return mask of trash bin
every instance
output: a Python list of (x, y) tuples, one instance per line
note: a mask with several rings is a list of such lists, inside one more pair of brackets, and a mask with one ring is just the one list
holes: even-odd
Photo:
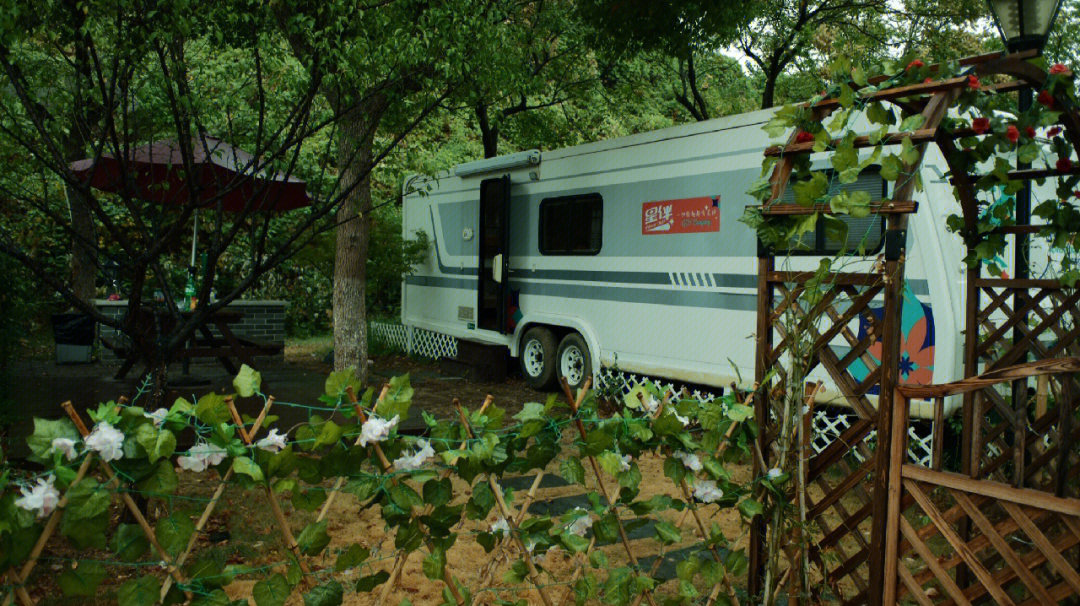
[(79, 313), (65, 313), (61, 314), (52, 314), (51, 319), (54, 335), (57, 364), (73, 363), (90, 363), (95, 336), (96, 322), (92, 317)]

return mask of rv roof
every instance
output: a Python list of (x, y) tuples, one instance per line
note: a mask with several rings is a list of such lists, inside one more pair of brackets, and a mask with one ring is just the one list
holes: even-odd
[[(542, 152), (541, 162), (624, 148), (632, 147), (667, 140), (764, 124), (778, 108), (770, 108), (703, 121), (679, 125), (647, 132), (597, 141), (569, 147)], [(411, 175), (404, 183), (425, 182), (433, 177), (424, 175)], [(453, 169), (438, 172), (437, 178), (445, 178), (453, 175)]]

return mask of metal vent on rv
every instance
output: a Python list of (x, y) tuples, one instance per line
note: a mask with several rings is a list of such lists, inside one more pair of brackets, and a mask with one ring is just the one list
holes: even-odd
[[(831, 255), (844, 251), (850, 253), (861, 252), (868, 255), (878, 253), (884, 244), (884, 217), (873, 215), (862, 218), (841, 215), (837, 217), (847, 225), (847, 236), (845, 240), (840, 240), (827, 233), (820, 219), (816, 229), (793, 241), (789, 254), (798, 255)], [(862, 172), (854, 183), (842, 184), (834, 180), (826, 196), (831, 196), (842, 191), (867, 191), (874, 201), (886, 198), (888, 182), (880, 176), (880, 167), (872, 166)], [(786, 204), (795, 203), (793, 191), (789, 186), (779, 201)], [(832, 180), (831, 170), (827, 175)]]
[(474, 321), (474, 308), (467, 306), (459, 306), (457, 316), (459, 321)]

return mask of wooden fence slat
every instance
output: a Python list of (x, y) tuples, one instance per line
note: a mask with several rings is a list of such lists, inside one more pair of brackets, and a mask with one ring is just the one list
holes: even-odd
[(942, 567), (938, 559), (921, 539), (903, 515), (900, 519), (900, 529), (901, 533), (932, 572), (948, 595), (960, 606), (971, 606), (970, 602), (948, 572)]
[(1065, 559), (1049, 540), (1030, 519), (1018, 505), (1003, 500), (1001, 505), (1011, 517), (1015, 519), (1029, 538), (1043, 553), (1061, 576), (1076, 592), (1080, 594), (1080, 575)]

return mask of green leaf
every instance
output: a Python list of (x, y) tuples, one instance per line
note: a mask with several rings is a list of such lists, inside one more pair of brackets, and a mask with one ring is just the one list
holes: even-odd
[(231, 415), (224, 397), (218, 394), (212, 392), (206, 394), (199, 398), (195, 407), (195, 416), (205, 424), (213, 426), (231, 421)]
[(752, 407), (737, 403), (733, 403), (728, 406), (727, 413), (728, 418), (735, 422), (742, 422), (753, 416), (754, 412)]
[(35, 417), (33, 421), (34, 425), (34, 431), (26, 440), (32, 454), (29, 458), (37, 462), (44, 462), (51, 459), (49, 452), (52, 448), (53, 439), (60, 438), (70, 439), (76, 442), (80, 441), (80, 435), (70, 420), (66, 419), (50, 420)]
[(865, 70), (859, 66), (855, 66), (851, 72), (852, 81), (857, 85), (861, 87), (867, 85), (868, 79)]
[(106, 549), (106, 532), (109, 525), (109, 512), (103, 512), (95, 517), (87, 518), (80, 518), (74, 515), (69, 511), (65, 511), (61, 520), (60, 530), (61, 534), (69, 539), (74, 546), (80, 549), (87, 549), (91, 548)]
[(111, 493), (99, 485), (97, 481), (92, 478), (85, 478), (68, 491), (68, 504), (64, 511), (65, 517), (70, 516), (76, 520), (93, 518), (106, 512), (111, 502)]
[(233, 380), (233, 385), (236, 389), (239, 397), (250, 397), (259, 391), (261, 384), (261, 374), (246, 364), (243, 364), (238, 373)]
[(529, 402), (524, 404), (522, 410), (513, 416), (513, 418), (523, 422), (534, 420), (546, 421), (545, 408), (543, 404), (536, 402)]
[(284, 576), (279, 573), (268, 578), (258, 582), (253, 587), (252, 594), (257, 606), (283, 606), (288, 598), (291, 594), (292, 588)]
[(656, 523), (655, 529), (658, 537), (664, 544), (671, 544), (681, 540), (681, 533), (675, 525), (665, 521), (660, 521)]
[(233, 459), (231, 468), (235, 473), (245, 475), (256, 481), (264, 481), (264, 476), (262, 470), (253, 460), (247, 457), (237, 457)]
[(914, 114), (909, 116), (902, 121), (899, 128), (900, 132), (910, 132), (919, 129), (925, 121), (923, 114)]
[(95, 596), (98, 587), (107, 575), (105, 568), (102, 564), (92, 560), (87, 560), (78, 563), (76, 568), (66, 570), (58, 576), (56, 580), (65, 596)]
[(328, 521), (324, 520), (317, 523), (312, 523), (305, 527), (297, 537), (297, 543), (303, 554), (311, 556), (317, 556), (329, 544), (330, 538), (327, 532)]
[(608, 564), (608, 560), (606, 555), (603, 551), (595, 550), (589, 554), (589, 562), (592, 567), (599, 569), (607, 568)]
[(326, 494), (325, 489), (317, 488), (309, 490), (293, 490), (291, 501), (293, 505), (297, 510), (308, 511), (314, 511), (318, 509), (326, 499)]
[(343, 600), (344, 588), (340, 583), (334, 580), (330, 580), (322, 585), (316, 587), (303, 595), (304, 606), (338, 606), (342, 604)]
[(423, 499), (420, 496), (415, 490), (403, 483), (397, 483), (392, 486), (389, 491), (389, 495), (392, 502), (398, 507), (404, 511), (408, 512), (414, 507), (418, 506), (424, 503)]
[(854, 103), (855, 97), (853, 89), (846, 84), (841, 84), (840, 87), (839, 103), (845, 108), (850, 108)]
[(142, 492), (149, 493), (156, 495), (171, 495), (177, 490), (178, 484), (178, 480), (176, 472), (170, 459), (163, 459), (159, 461), (150, 474), (140, 480), (136, 484), (136, 488)]
[(376, 573), (362, 577), (357, 581), (355, 589), (358, 593), (366, 593), (388, 580), (390, 575), (387, 571), (381, 570)]
[(343, 433), (343, 429), (332, 421), (327, 420), (319, 426), (319, 431), (314, 442), (314, 447), (321, 447), (331, 445), (336, 443), (340, 440)]
[(195, 526), (185, 514), (177, 512), (167, 517), (159, 519), (155, 525), (155, 534), (158, 541), (168, 554), (175, 558), (185, 549), (188, 541), (195, 530)]
[(354, 543), (346, 550), (339, 554), (335, 562), (334, 568), (336, 572), (341, 572), (360, 565), (369, 557), (370, 551), (366, 548)]
[(423, 485), (423, 502), (433, 507), (438, 507), (449, 502), (453, 495), (453, 490), (451, 481), (448, 477), (441, 480), (430, 480)]
[(796, 203), (803, 206), (811, 206), (824, 196), (828, 190), (828, 180), (822, 171), (815, 171), (808, 180), (802, 180), (797, 182), (792, 185)]
[(432, 580), (438, 581), (442, 579), (444, 570), (446, 565), (446, 559), (445, 552), (440, 549), (433, 549), (424, 559), (422, 563), (422, 569), (426, 577)]
[(579, 458), (575, 457), (568, 457), (561, 462), (560, 467), (560, 471), (564, 480), (571, 484), (584, 484), (585, 470)]
[(149, 543), (140, 526), (133, 524), (119, 524), (109, 546), (119, 559), (125, 562), (135, 562), (149, 549)]
[(190, 402), (183, 398), (177, 398), (169, 411), (170, 414), (179, 414), (190, 415), (194, 413), (194, 407)]
[(888, 154), (882, 160), (880, 173), (883, 179), (890, 181), (896, 181), (903, 170), (903, 166), (900, 158), (892, 154)]
[(1039, 151), (1038, 143), (1030, 142), (1019, 147), (1017, 151), (1017, 160), (1020, 162), (1029, 163), (1033, 161), (1038, 157)]
[(479, 482), (474, 486), (472, 495), (467, 504), (466, 510), (470, 519), (478, 520), (486, 518), (491, 509), (495, 504), (495, 496), (487, 482)]
[(175, 435), (167, 429), (156, 429), (152, 423), (142, 423), (136, 430), (135, 439), (147, 452), (149, 462), (152, 464), (163, 458), (168, 458), (174, 453), (177, 443)]
[(762, 504), (754, 499), (746, 498), (738, 503), (738, 508), (742, 515), (749, 519), (761, 514), (764, 512), (764, 508)]
[(156, 577), (147, 575), (129, 581), (121, 585), (117, 593), (117, 606), (152, 606), (158, 602), (161, 587), (161, 583)]
[(586, 551), (590, 542), (583, 537), (570, 533), (564, 533), (559, 537), (562, 543), (571, 553), (580, 553)]
[(385, 419), (390, 419), (397, 415), (402, 422), (407, 419), (414, 391), (410, 384), (409, 374), (392, 377), (389, 382), (389, 389), (385, 397), (376, 404), (375, 410), (377, 415)]
[(325, 382), (325, 394), (335, 399), (342, 397), (345, 394), (348, 387), (352, 387), (354, 394), (359, 395), (362, 390), (362, 386), (357, 376), (356, 368), (347, 368), (330, 373)]
[(622, 460), (621, 456), (611, 451), (605, 451), (598, 456), (597, 460), (604, 471), (614, 476), (621, 470)]

